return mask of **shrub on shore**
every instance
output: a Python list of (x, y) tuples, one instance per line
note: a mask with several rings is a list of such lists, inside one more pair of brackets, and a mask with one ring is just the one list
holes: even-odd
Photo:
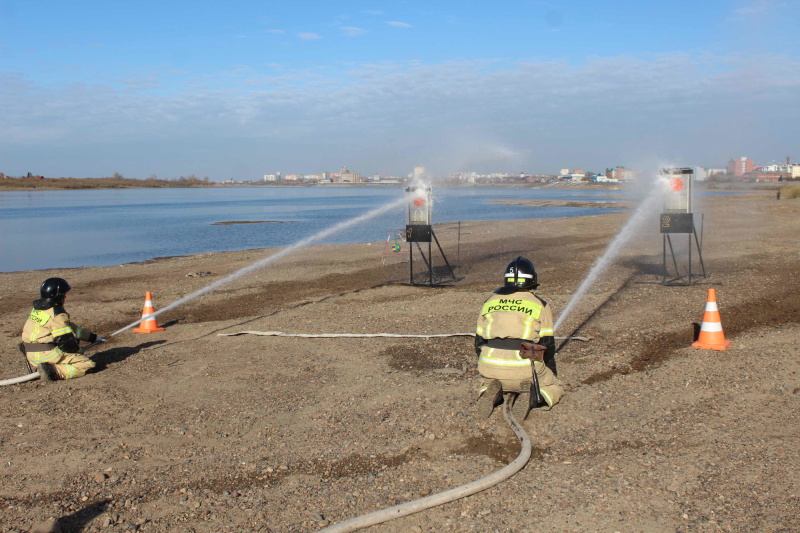
[(785, 186), (780, 189), (781, 199), (793, 199), (800, 198), (800, 185), (788, 185), (790, 186)]
[(23, 177), (17, 178), (5, 176), (0, 182), (0, 189), (10, 190), (15, 189), (77, 189), (122, 188), (159, 188), (182, 187), (204, 187), (216, 185), (213, 183), (192, 177), (173, 180), (167, 180), (151, 178), (147, 179), (129, 179), (122, 177), (92, 178), (61, 178)]

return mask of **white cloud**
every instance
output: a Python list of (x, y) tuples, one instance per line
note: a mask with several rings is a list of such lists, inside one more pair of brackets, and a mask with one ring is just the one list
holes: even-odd
[(358, 36), (362, 35), (366, 33), (365, 29), (359, 27), (349, 26), (344, 26), (339, 28), (345, 35), (350, 36)]
[(768, 15), (778, 7), (773, 0), (753, 0), (732, 11), (732, 20), (741, 21), (747, 21), (751, 19), (751, 17), (762, 17)]
[(286, 32), (285, 30), (279, 29), (270, 29), (268, 30), (264, 30), (267, 32), (265, 33), (281, 34), (285, 34)]
[[(596, 170), (634, 160), (644, 154), (657, 154), (678, 164), (723, 165), (732, 156), (745, 154), (756, 160), (781, 157), (797, 137), (793, 129), (800, 119), (796, 96), (800, 91), (800, 61), (778, 55), (713, 57), (678, 54), (646, 58), (618, 57), (595, 58), (578, 65), (556, 62), (500, 63), (486, 60), (424, 64), (420, 62), (363, 64), (346, 71), (281, 69), (278, 77), (271, 68), (238, 65), (213, 79), (172, 79), (180, 88), (160, 86), (157, 92), (116, 90), (100, 85), (42, 86), (18, 76), (0, 76), (0, 130), (6, 133), (0, 155), (6, 174), (17, 175), (27, 170), (34, 159), (44, 175), (93, 175), (86, 165), (110, 165), (127, 176), (185, 174), (177, 163), (197, 158), (196, 174), (222, 178), (233, 163), (256, 176), (266, 159), (272, 166), (307, 171), (336, 167), (344, 158), (360, 171), (400, 172), (422, 162), (434, 171), (491, 170), (546, 172), (568, 166)], [(130, 77), (128, 88), (160, 80)]]
[(322, 36), (316, 33), (308, 32), (302, 32), (297, 34), (297, 37), (303, 40), (315, 40), (322, 39)]
[(386, 24), (387, 24), (394, 27), (403, 28), (411, 28), (412, 26), (413, 25), (404, 22), (398, 21), (387, 21)]
[(159, 88), (161, 85), (157, 76), (149, 75), (151, 76), (143, 76), (136, 78), (127, 78), (118, 80), (118, 82), (126, 86), (127, 90), (132, 91), (150, 90), (151, 89)]

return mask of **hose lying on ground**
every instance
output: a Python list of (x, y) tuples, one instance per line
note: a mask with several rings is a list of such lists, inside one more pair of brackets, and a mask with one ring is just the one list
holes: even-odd
[(40, 375), (38, 371), (32, 373), (15, 378), (0, 381), (0, 386), (3, 386), (16, 384), (34, 380), (35, 379), (39, 379)]
[[(475, 337), (474, 333), (431, 334), (405, 334), (373, 333), (369, 334), (339, 333), (305, 334), (297, 333), (286, 333), (278, 331), (254, 331), (248, 330), (234, 333), (218, 333), (218, 336), (236, 336), (246, 334), (265, 336), (299, 337), (310, 338), (335, 338), (339, 337), (356, 338), (382, 337), (401, 338), (426, 338), (449, 337), (465, 336), (466, 337)], [(590, 341), (591, 337), (570, 336), (572, 337), (553, 337), (557, 340), (571, 340)]]
[(424, 498), (401, 504), (347, 520), (323, 529), (317, 533), (346, 533), (412, 514), (462, 498), (490, 488), (509, 478), (524, 467), (530, 459), (531, 453), (531, 442), (527, 434), (509, 411), (510, 402), (505, 401), (503, 411), (504, 417), (521, 442), (521, 449), (517, 458), (506, 466), (492, 474), (469, 483), (446, 491), (428, 496)]

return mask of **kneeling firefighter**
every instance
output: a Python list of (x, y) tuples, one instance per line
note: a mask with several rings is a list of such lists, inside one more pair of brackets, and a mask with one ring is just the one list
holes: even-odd
[(504, 277), (504, 285), (492, 293), (484, 302), (477, 322), (475, 344), (478, 360), (478, 370), (484, 379), (479, 394), (480, 413), (488, 417), (498, 405), (503, 404), (503, 393), (515, 393), (512, 411), (519, 420), (525, 419), (531, 409), (548, 410), (558, 403), (564, 392), (557, 375), (555, 352), (554, 324), (551, 310), (546, 301), (532, 292), (539, 287), (537, 275), (532, 262), (523, 257), (518, 257), (507, 265)]
[(63, 306), (68, 292), (71, 288), (67, 281), (61, 278), (48, 278), (40, 287), (40, 299), (34, 300), (32, 310), (24, 326), (22, 334), (22, 346), (29, 362), (37, 367), (42, 380), (72, 379), (85, 375), (87, 371), (95, 367), (95, 362), (83, 355), (79, 341), (93, 342), (105, 339), (72, 323), (68, 314)]

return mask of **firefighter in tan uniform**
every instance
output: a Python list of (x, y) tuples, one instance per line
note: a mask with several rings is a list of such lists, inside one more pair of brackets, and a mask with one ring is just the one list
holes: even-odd
[(95, 367), (95, 362), (84, 356), (80, 347), (80, 341), (94, 342), (99, 339), (105, 340), (95, 334), (72, 323), (68, 314), (63, 306), (67, 292), (72, 288), (63, 278), (50, 278), (44, 281), (40, 289), (41, 299), (33, 301), (33, 308), (24, 326), (22, 334), (22, 343), (29, 362), (37, 366), (41, 379), (51, 381), (61, 379), (71, 379), (83, 376), (89, 370)]
[(477, 321), (475, 346), (478, 357), (478, 370), (484, 379), (479, 394), (479, 406), (480, 414), (488, 417), (498, 405), (502, 404), (504, 392), (513, 402), (512, 411), (519, 420), (524, 420), (531, 409), (550, 410), (565, 393), (556, 375), (554, 325), (551, 309), (545, 301), (531, 292), (538, 287), (537, 276), (532, 262), (520, 256), (507, 266), (504, 278), (504, 286), (493, 292), (484, 303)]

